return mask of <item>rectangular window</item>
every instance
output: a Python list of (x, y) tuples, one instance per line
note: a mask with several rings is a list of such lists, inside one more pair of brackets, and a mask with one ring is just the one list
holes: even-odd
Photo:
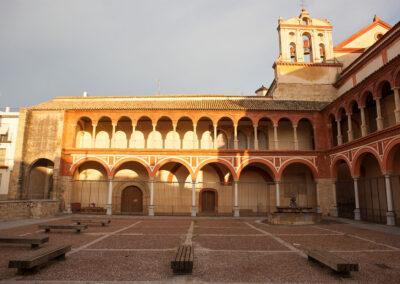
[(0, 143), (5, 143), (10, 142), (8, 139), (8, 134), (3, 134), (5, 135), (0, 135)]

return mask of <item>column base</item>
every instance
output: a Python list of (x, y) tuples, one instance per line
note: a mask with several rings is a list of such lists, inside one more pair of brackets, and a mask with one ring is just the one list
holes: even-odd
[(333, 207), (330, 211), (330, 215), (334, 217), (338, 217), (338, 211), (337, 207)]
[(239, 206), (234, 206), (234, 210), (233, 214), (234, 212), (234, 217), (240, 217), (240, 215)]
[(107, 204), (106, 207), (106, 214), (108, 215), (112, 215), (112, 204)]
[(196, 206), (192, 206), (191, 211), (191, 217), (196, 217), (197, 215), (197, 207)]
[(386, 213), (387, 219), (387, 225), (392, 226), (396, 225), (395, 224), (395, 213), (392, 211), (390, 211)]
[(361, 220), (360, 209), (355, 209), (354, 212), (354, 220), (356, 220), (360, 221)]
[(153, 205), (149, 205), (148, 208), (148, 216), (154, 216), (154, 212), (155, 206)]

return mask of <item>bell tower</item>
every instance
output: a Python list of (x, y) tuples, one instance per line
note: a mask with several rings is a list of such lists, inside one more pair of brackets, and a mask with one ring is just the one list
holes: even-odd
[(278, 29), (280, 50), (280, 54), (278, 61), (289, 63), (318, 63), (333, 62), (332, 24), (328, 20), (312, 18), (307, 10), (303, 8), (299, 16), (285, 20), (283, 18), (279, 18), (278, 23)]

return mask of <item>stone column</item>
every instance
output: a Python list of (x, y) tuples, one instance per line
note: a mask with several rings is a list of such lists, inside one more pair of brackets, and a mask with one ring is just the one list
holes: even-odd
[(112, 202), (113, 186), (113, 181), (111, 177), (109, 177), (108, 182), (108, 197), (106, 209), (107, 209), (107, 215), (112, 215)]
[(354, 191), (355, 201), (354, 218), (356, 220), (361, 220), (360, 212), (359, 201), (358, 186), (358, 182), (359, 178), (358, 177), (354, 177), (356, 178), (353, 178), (354, 184)]
[(367, 128), (365, 116), (365, 108), (364, 106), (360, 106), (361, 120), (361, 133), (362, 137), (366, 136), (368, 134), (367, 132)]
[(387, 225), (394, 226), (395, 224), (395, 215), (393, 211), (393, 201), (391, 187), (390, 175), (386, 173), (385, 178), (386, 195), (387, 201)]
[(336, 188), (336, 183), (333, 179), (332, 182), (332, 192), (333, 204), (333, 208), (329, 211), (331, 211), (331, 215), (334, 217), (338, 217), (337, 201)]
[[(173, 127), (174, 137), (178, 139), (178, 149), (181, 149), (182, 147), (182, 142), (179, 135), (176, 130), (177, 126), (177, 124), (173, 123)], [(165, 142), (164, 144), (164, 149), (165, 147)]]
[(348, 141), (350, 142), (354, 140), (353, 128), (352, 127), (351, 113), (347, 113), (348, 130)]
[(274, 150), (278, 150), (279, 148), (278, 132), (278, 124), (273, 124), (274, 132)]
[(376, 98), (374, 98), (376, 103), (376, 108), (377, 116), (376, 120), (377, 124), (377, 129), (378, 131), (383, 129), (383, 119), (382, 115), (381, 108), (380, 98), (378, 97)]
[(136, 124), (132, 124), (132, 131), (130, 139), (128, 142), (128, 148), (133, 148), (135, 145), (135, 134)]
[(338, 145), (342, 145), (343, 143), (343, 138), (341, 132), (341, 120), (336, 120), (337, 126), (337, 139)]
[(237, 130), (237, 126), (238, 128), (237, 124), (234, 124), (233, 128), (234, 126), (234, 149), (238, 149), (239, 148), (238, 143)]
[(196, 197), (196, 181), (194, 180), (192, 180), (192, 201), (191, 216), (194, 217), (197, 215)]
[(112, 124), (112, 130), (110, 144), (110, 148), (115, 148), (115, 136), (116, 128), (116, 124)]
[(253, 125), (254, 131), (254, 149), (257, 150), (259, 149), (258, 138), (258, 129), (257, 125)]
[(199, 149), (199, 143), (197, 137), (197, 124), (193, 124), (193, 149)]
[(152, 178), (150, 178), (148, 182), (149, 182), (149, 187), (150, 197), (148, 209), (148, 215), (150, 216), (154, 216), (154, 207), (155, 209), (154, 202), (154, 179)]
[(297, 124), (294, 124), (293, 126), (293, 130), (294, 144), (294, 148), (295, 150), (299, 150), (299, 144), (297, 132)]
[(239, 207), (239, 196), (238, 187), (238, 183), (237, 181), (233, 181), (234, 191), (234, 217), (238, 217), (240, 216)]
[(217, 125), (214, 125), (214, 149), (217, 149), (218, 148), (217, 141)]
[(93, 124), (92, 131), (92, 148), (95, 148), (96, 134), (96, 132), (97, 124)]
[(400, 90), (399, 92), (400, 87), (395, 87), (392, 89), (394, 93), (395, 105), (395, 115), (396, 123), (400, 123)]
[(276, 187), (276, 207), (279, 207), (280, 205), (280, 181), (276, 181), (275, 183)]

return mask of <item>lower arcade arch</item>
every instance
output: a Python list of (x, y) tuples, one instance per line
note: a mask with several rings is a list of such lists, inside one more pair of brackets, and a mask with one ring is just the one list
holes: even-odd
[(43, 158), (37, 160), (30, 166), (28, 176), (28, 183), (27, 194), (29, 199), (50, 199), (53, 191), (53, 177), (54, 163), (47, 159)]
[(338, 217), (347, 218), (353, 219), (354, 217), (355, 204), (354, 183), (349, 166), (345, 161), (339, 160), (336, 164), (335, 169), (336, 167), (336, 183), (335, 181), (336, 198), (338, 214)]
[(295, 162), (287, 165), (283, 170), (281, 175), (280, 186), (280, 206), (290, 206), (291, 199), (295, 198), (298, 207), (304, 207), (316, 209), (317, 205), (317, 194), (316, 183), (314, 178), (314, 174), (311, 170), (309, 166), (303, 163), (299, 162)]

